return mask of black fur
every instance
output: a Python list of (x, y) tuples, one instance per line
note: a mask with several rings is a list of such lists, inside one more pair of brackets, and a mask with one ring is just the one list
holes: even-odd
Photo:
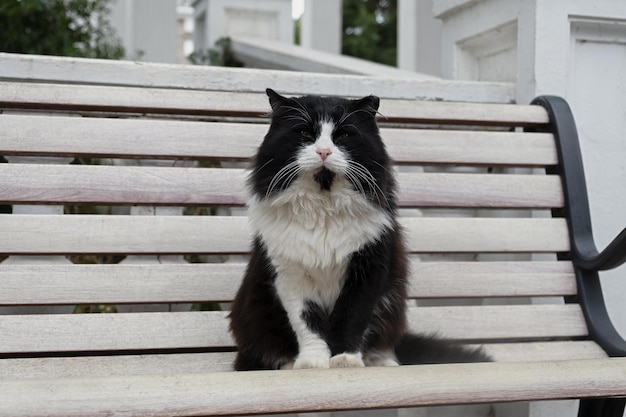
[[(331, 355), (361, 352), (365, 355), (377, 352), (394, 352), (400, 363), (422, 363), (468, 361), (483, 361), (488, 359), (481, 351), (467, 349), (435, 338), (407, 334), (406, 308), (408, 265), (401, 229), (396, 220), (396, 183), (388, 154), (380, 137), (375, 118), (380, 100), (372, 96), (356, 100), (315, 96), (285, 98), (268, 89), (272, 115), (270, 128), (255, 157), (249, 182), (252, 195), (259, 199), (271, 199), (290, 187), (300, 174), (277, 176), (282, 168), (293, 162), (299, 149), (313, 142), (319, 133), (319, 120), (334, 120), (333, 143), (371, 175), (371, 180), (357, 176), (350, 179), (352, 187), (380, 211), (388, 213), (393, 223), (379, 237), (353, 252), (349, 260), (340, 294), (330, 310), (312, 300), (306, 300), (302, 318), (309, 329), (319, 335), (328, 345)], [(277, 275), (262, 238), (258, 235), (253, 244), (252, 253), (243, 282), (232, 305), (230, 326), (238, 347), (235, 370), (276, 369), (294, 361), (299, 352), (296, 336), (274, 285)], [(338, 174), (324, 167), (313, 175), (321, 193), (330, 192)]]
[(399, 363), (403, 365), (414, 364), (455, 363), (462, 362), (484, 362), (491, 360), (480, 348), (468, 348), (457, 343), (449, 342), (439, 339), (432, 335), (424, 335), (406, 334), (396, 346), (395, 351)]
[(236, 370), (251, 370), (276, 369), (296, 356), (298, 352), (298, 346), (295, 335), (290, 325), (288, 317), (280, 302), (273, 286), (275, 272), (260, 241), (256, 239), (254, 243), (251, 258), (248, 265), (248, 271), (231, 309), (231, 329), (237, 340), (238, 350), (235, 366)]

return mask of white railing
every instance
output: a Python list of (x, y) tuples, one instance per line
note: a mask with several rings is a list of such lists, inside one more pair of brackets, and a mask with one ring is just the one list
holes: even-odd
[(401, 70), (395, 67), (344, 55), (335, 54), (308, 48), (304, 48), (297, 45), (267, 39), (243, 37), (231, 37), (231, 48), (238, 58), (248, 67), (255, 68), (278, 69), (308, 72), (378, 76), (408, 78), (422, 80), (435, 80), (440, 78), (429, 75), (408, 71)]

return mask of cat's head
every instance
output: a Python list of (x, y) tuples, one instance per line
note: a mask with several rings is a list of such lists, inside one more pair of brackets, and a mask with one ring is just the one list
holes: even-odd
[(287, 98), (270, 89), (266, 89), (272, 111), (270, 128), (256, 155), (250, 180), (252, 191), (260, 198), (270, 198), (290, 188), (297, 179), (309, 179), (319, 185), (318, 192), (329, 192), (340, 178), (347, 180), (351, 187), (374, 203), (383, 206), (388, 205), (394, 191), (394, 181), (387, 152), (380, 137), (376, 119), (379, 103), (378, 97), (368, 96), (357, 100), (313, 95)]

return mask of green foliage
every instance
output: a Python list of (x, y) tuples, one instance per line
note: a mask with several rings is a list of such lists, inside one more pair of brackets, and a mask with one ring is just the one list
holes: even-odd
[(108, 20), (109, 14), (109, 0), (1, 0), (0, 5), (0, 25), (2, 32), (0, 39), (0, 51), (18, 53), (118, 59), (124, 57), (124, 50)]
[(76, 305), (72, 313), (76, 314), (99, 313), (117, 313), (118, 311), (116, 305), (100, 304), (96, 305)]
[(204, 302), (202, 303), (197, 303), (193, 304), (190, 310), (191, 311), (221, 311), (222, 309), (219, 303), (217, 302)]
[(206, 51), (195, 51), (187, 57), (190, 62), (195, 65), (205, 65), (229, 67), (243, 67), (243, 63), (238, 60), (233, 53), (231, 47), (231, 40), (227, 37), (219, 38), (215, 43), (215, 48), (212, 48)]
[(396, 66), (397, 24), (397, 0), (343, 0), (343, 26), (342, 53), (348, 55), (393, 66)]
[(294, 44), (297, 45), (301, 45), (301, 18), (294, 20)]

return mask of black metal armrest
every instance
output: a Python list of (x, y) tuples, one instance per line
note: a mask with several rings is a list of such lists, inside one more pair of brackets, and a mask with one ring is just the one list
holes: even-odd
[(626, 356), (626, 342), (614, 327), (607, 312), (598, 271), (614, 268), (626, 262), (626, 228), (599, 254), (594, 242), (581, 152), (574, 118), (566, 101), (557, 96), (539, 96), (531, 104), (541, 105), (548, 113), (550, 120), (547, 130), (554, 134), (560, 163), (551, 173), (560, 174), (566, 203), (562, 209), (553, 209), (553, 216), (564, 217), (567, 221), (570, 232), (570, 251), (559, 255), (560, 259), (570, 260), (574, 263), (578, 290), (576, 297), (582, 308), (590, 335), (610, 356)]
[(570, 231), (571, 251), (571, 260), (578, 267), (584, 270), (593, 271), (612, 269), (626, 262), (626, 228), (599, 254), (593, 239), (583, 163), (574, 118), (566, 101), (559, 97), (551, 96), (539, 96), (532, 103), (543, 106), (548, 112), (550, 119), (550, 130), (555, 136), (560, 161), (558, 172), (562, 179), (566, 203), (563, 215), (566, 217)]
[[(573, 262), (579, 267), (586, 270), (593, 270), (597, 271), (613, 269), (623, 264), (626, 260), (626, 227), (602, 252), (593, 254), (594, 253), (585, 254), (581, 253), (579, 247), (576, 251), (576, 256)], [(583, 245), (588, 247), (590, 245)]]

